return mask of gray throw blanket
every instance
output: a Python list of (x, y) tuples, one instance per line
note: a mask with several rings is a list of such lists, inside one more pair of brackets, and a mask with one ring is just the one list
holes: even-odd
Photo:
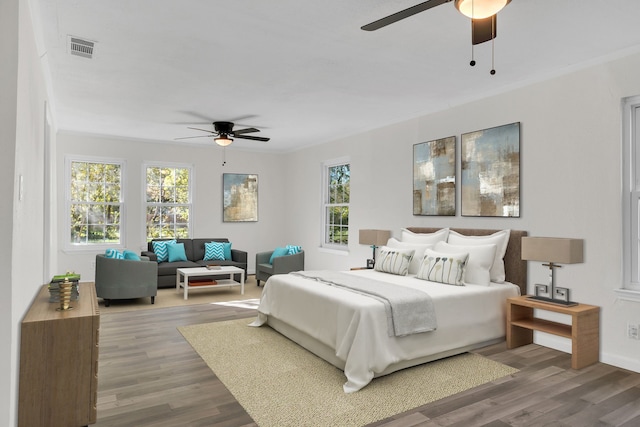
[(438, 327), (431, 297), (426, 293), (413, 289), (346, 273), (333, 271), (299, 271), (292, 274), (332, 286), (338, 287), (375, 298), (384, 304), (387, 317), (388, 336), (401, 336), (435, 330)]

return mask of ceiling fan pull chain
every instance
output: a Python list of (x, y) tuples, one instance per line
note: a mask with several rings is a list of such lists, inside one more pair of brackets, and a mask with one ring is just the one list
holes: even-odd
[(492, 20), (492, 40), (491, 38), (492, 46), (492, 68), (490, 72), (491, 75), (495, 75), (496, 73), (494, 62), (495, 40), (495, 16)]
[(472, 67), (476, 65), (476, 62), (474, 58), (474, 45), (472, 44), (471, 54), (472, 58), (470, 62), (470, 66), (472, 66)]
[(223, 147), (223, 159), (222, 166), (224, 167), (226, 164), (226, 147)]

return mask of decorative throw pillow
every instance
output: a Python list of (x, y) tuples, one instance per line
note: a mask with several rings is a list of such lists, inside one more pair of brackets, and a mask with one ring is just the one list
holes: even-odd
[(106, 249), (105, 254), (105, 255), (107, 258), (116, 259), (124, 259), (124, 254), (119, 251), (115, 249)]
[(170, 262), (187, 261), (184, 245), (183, 243), (176, 243), (167, 245), (168, 253), (168, 261)]
[(422, 279), (445, 284), (460, 286), (464, 286), (463, 282), (465, 273), (465, 269), (469, 255), (468, 253), (441, 253), (427, 248), (420, 268), (415, 278)]
[[(205, 253), (204, 260), (225, 260), (225, 251), (223, 243), (217, 242), (209, 242), (205, 244)], [(229, 251), (230, 252), (230, 247)]]
[(377, 271), (399, 275), (407, 275), (410, 264), (415, 251), (412, 249), (400, 249), (390, 248), (386, 246), (382, 246), (379, 250), (379, 254), (375, 264), (374, 269)]
[(153, 251), (156, 255), (158, 263), (168, 261), (168, 252), (167, 245), (176, 243), (176, 239), (171, 239), (173, 240), (153, 241), (152, 242)]
[(494, 259), (496, 249), (496, 245), (468, 245), (464, 246), (458, 245), (453, 245), (443, 242), (439, 242), (433, 249), (441, 253), (467, 253), (468, 257), (467, 264), (465, 268), (464, 282), (468, 284), (473, 284), (485, 286), (489, 285), (491, 281), (490, 276), (490, 269)]
[(134, 252), (129, 250), (125, 250), (123, 253), (123, 258), (129, 260), (134, 260), (139, 261), (142, 259)]
[(487, 236), (466, 236), (454, 231), (450, 232), (447, 242), (454, 245), (463, 245), (467, 246), (474, 245), (480, 245), (495, 244), (497, 248), (492, 266), (490, 271), (491, 277), (491, 281), (499, 283), (503, 283), (505, 280), (505, 275), (504, 258), (509, 241), (510, 235), (510, 229), (506, 229)]
[(426, 249), (433, 248), (433, 244), (412, 243), (402, 242), (394, 238), (390, 238), (385, 246), (392, 248), (409, 249), (414, 249), (414, 254), (410, 263), (408, 271), (408, 274), (416, 274), (418, 271), (424, 255)]
[(226, 260), (230, 260), (232, 259), (231, 248), (232, 245), (231, 242), (223, 242), (222, 245), (223, 245), (224, 259)]
[(444, 228), (433, 233), (415, 233), (407, 229), (403, 228), (401, 230), (401, 241), (410, 243), (435, 244), (440, 241), (446, 241), (449, 234), (449, 228)]
[(287, 245), (286, 248), (288, 252), (286, 253), (289, 255), (293, 255), (301, 252), (301, 246), (289, 245)]
[(273, 252), (270, 258), (269, 263), (269, 264), (273, 264), (273, 262), (274, 258), (282, 256), (288, 255), (288, 249), (285, 247), (277, 247)]

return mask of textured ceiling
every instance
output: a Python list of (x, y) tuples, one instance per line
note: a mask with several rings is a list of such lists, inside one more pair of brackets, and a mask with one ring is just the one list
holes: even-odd
[[(470, 22), (450, 2), (374, 32), (361, 31), (360, 26), (415, 4), (420, 0), (321, 0), (213, 0), (30, 0), (39, 37), (43, 44), (41, 54), (51, 79), (58, 129), (170, 142), (179, 137), (200, 135), (186, 126), (212, 128), (211, 121), (237, 119), (238, 124), (260, 128), (258, 135), (272, 137), (270, 143), (236, 140), (230, 148), (287, 151), (328, 141), (444, 109), (611, 58), (640, 50), (640, 0), (513, 0), (498, 16), (498, 37), (495, 41), (495, 76), (491, 76), (491, 42), (475, 47), (476, 66), (471, 68)], [(68, 54), (69, 35), (97, 42), (93, 60)], [(184, 144), (212, 144), (211, 138), (187, 139)]]

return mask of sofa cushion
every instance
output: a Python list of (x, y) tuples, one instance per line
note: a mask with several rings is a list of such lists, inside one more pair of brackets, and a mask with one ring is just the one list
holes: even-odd
[(198, 264), (191, 261), (180, 261), (176, 262), (164, 262), (158, 264), (158, 276), (176, 275), (176, 270), (179, 268), (188, 268), (201, 267)]

